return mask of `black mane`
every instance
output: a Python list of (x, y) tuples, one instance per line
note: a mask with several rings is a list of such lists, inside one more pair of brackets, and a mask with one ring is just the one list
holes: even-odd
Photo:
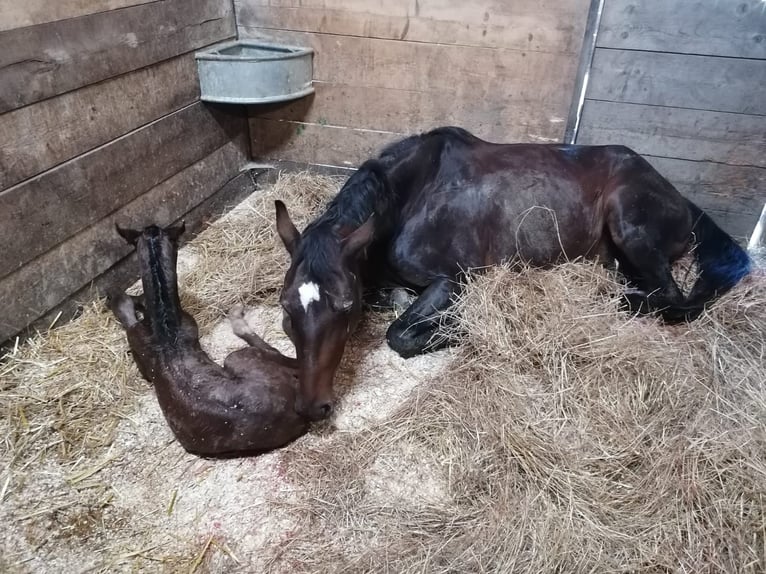
[(309, 266), (309, 272), (319, 278), (335, 271), (340, 253), (340, 241), (344, 235), (364, 224), (371, 216), (375, 215), (376, 237), (385, 232), (391, 224), (396, 212), (396, 197), (391, 187), (383, 165), (378, 160), (373, 159), (367, 161), (348, 179), (339, 192), (330, 202), (323, 213), (306, 227), (299, 244), (297, 256)]

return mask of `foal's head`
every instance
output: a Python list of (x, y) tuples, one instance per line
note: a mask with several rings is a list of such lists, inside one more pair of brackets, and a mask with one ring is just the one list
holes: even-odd
[(150, 225), (140, 230), (120, 227), (116, 225), (117, 233), (130, 244), (136, 247), (137, 255), (142, 274), (152, 266), (161, 263), (170, 269), (175, 270), (178, 241), (185, 230), (185, 221), (178, 224), (164, 228), (154, 225)]
[(292, 222), (285, 206), (281, 201), (276, 201), (277, 231), (291, 257), (291, 264), (286, 275), (280, 299), (283, 310), (283, 328), (295, 345), (299, 367), (300, 392), (296, 402), (296, 410), (302, 415), (313, 420), (326, 419), (333, 411), (333, 380), (349, 336), (361, 317), (362, 297), (362, 286), (359, 280), (359, 263), (365, 248), (372, 240), (374, 231), (372, 217), (355, 229), (346, 229), (341, 225), (329, 225), (312, 233), (305, 241)]

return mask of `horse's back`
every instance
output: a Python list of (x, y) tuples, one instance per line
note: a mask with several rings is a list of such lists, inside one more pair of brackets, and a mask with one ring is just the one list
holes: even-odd
[(415, 268), (428, 269), (435, 275), (451, 275), (462, 269), (492, 265), (517, 257), (535, 265), (546, 265), (566, 257), (576, 257), (598, 251), (603, 228), (602, 186), (586, 184), (578, 168), (583, 151), (559, 146), (528, 144), (494, 144), (474, 138), (457, 137), (450, 133), (442, 146), (438, 170), (420, 192), (413, 195), (405, 210), (401, 231), (393, 244), (392, 257), (399, 265), (409, 268), (409, 275), (419, 275), (416, 282), (428, 282), (427, 274), (414, 273)]

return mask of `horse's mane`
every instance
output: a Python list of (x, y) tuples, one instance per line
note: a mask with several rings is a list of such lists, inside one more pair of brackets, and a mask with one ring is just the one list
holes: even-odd
[(375, 215), (376, 235), (380, 235), (388, 226), (395, 215), (396, 197), (389, 182), (384, 166), (376, 158), (367, 161), (348, 179), (339, 192), (330, 202), (323, 213), (305, 228), (297, 254), (309, 267), (309, 273), (320, 278), (337, 267), (331, 263), (336, 260), (340, 250), (339, 233), (345, 230), (353, 230), (365, 223), (370, 216)]

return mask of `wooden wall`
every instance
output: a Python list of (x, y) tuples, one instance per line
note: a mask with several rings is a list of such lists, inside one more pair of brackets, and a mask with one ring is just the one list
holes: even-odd
[(385, 143), (399, 136), (455, 123), (493, 141), (559, 142), (564, 135), (590, 0), (387, 0), (235, 0), (239, 36), (314, 47), (315, 95), (289, 105), (250, 108), (253, 156), (342, 166), (358, 164)]
[(185, 215), (196, 221), (204, 215), (205, 207), (243, 185), (237, 174), (247, 157), (247, 121), (242, 109), (216, 109), (200, 103), (193, 51), (236, 35), (231, 2), (220, 0), (23, 0), (0, 0), (0, 342), (8, 338), (88, 286), (94, 278), (115, 272), (131, 251), (114, 233), (114, 222), (139, 226), (152, 222), (167, 224)]
[(766, 14), (762, 0), (717, 1), (704, 0), (676, 2), (665, 0), (605, 0), (577, 142), (598, 144), (609, 143), (625, 144), (645, 155), (682, 193), (696, 202), (732, 234), (742, 238), (752, 231), (766, 197)]

